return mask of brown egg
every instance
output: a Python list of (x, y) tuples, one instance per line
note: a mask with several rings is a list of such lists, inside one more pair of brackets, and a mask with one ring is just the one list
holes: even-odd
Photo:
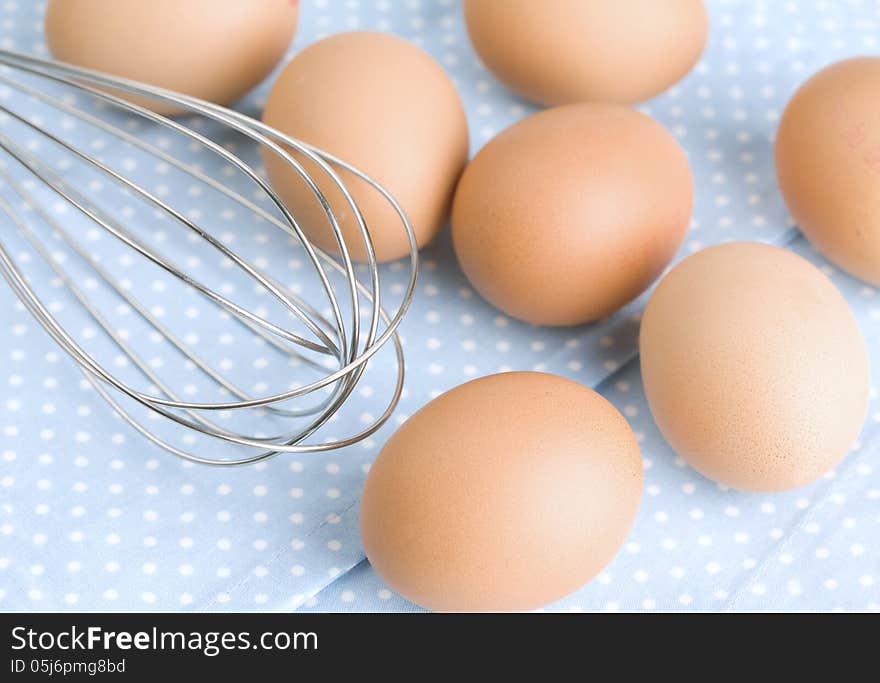
[(737, 489), (765, 491), (792, 489), (816, 480), (842, 459), (859, 432), (867, 410), (869, 379), (867, 351), (859, 329), (842, 295), (816, 267), (790, 251), (764, 244), (743, 242), (723, 244), (702, 250), (677, 265), (657, 286), (643, 314), (640, 337), (641, 365), (645, 393), (657, 425), (672, 447), (691, 465), (706, 476)]
[(469, 164), (456, 190), (452, 218), (454, 247), (463, 271), (480, 294), (501, 310), (533, 324), (574, 325), (605, 317), (646, 289), (670, 261), (688, 228), (692, 205), (692, 177), (684, 151), (659, 123), (625, 106), (605, 104), (579, 104), (543, 111), (518, 122), (491, 140)]
[(532, 372), (514, 372), (483, 377), (460, 386), (436, 398), (405, 422), (386, 444), (370, 470), (361, 501), (360, 528), (368, 558), (379, 575), (406, 598), (426, 608), (443, 611), (517, 611), (537, 608), (572, 592), (597, 574), (619, 550), (634, 521), (641, 496), (642, 470), (638, 445), (624, 418), (610, 403), (589, 388), (557, 376)]
[[(422, 50), (400, 38), (384, 33), (360, 31), (334, 35), (307, 47), (288, 64), (272, 88), (264, 114), (264, 123), (329, 152), (374, 178), (392, 194), (409, 216), (420, 247), (430, 242), (446, 221), (455, 184), (468, 157), (467, 121), (456, 88), (441, 66)], [(266, 151), (264, 157), (271, 183), (310, 237), (325, 250), (338, 253), (337, 243), (321, 206), (292, 169), (276, 154)], [(364, 215), (379, 261), (389, 261), (409, 254), (409, 244), (401, 220), (385, 199), (365, 182), (344, 171), (340, 174)], [(336, 213), (351, 254), (360, 261), (367, 257), (358, 226), (341, 194), (312, 163), (300, 158), (317, 179)]]
[[(234, 102), (263, 80), (281, 60), (294, 35), (298, 16), (297, 3), (289, 0), (261, 0), (255, 3), (236, 0), (112, 0), (49, 0), (45, 17), (45, 32), (52, 55), (62, 61), (158, 86), (224, 105)], [(177, 113), (182, 110), (151, 100), (134, 99), (161, 113)]]
[(464, 13), (468, 32), (475, 49), (487, 67), (498, 79), (523, 96), (546, 105), (555, 105), (584, 101), (605, 101), (629, 104), (653, 97), (679, 81), (696, 63), (705, 45), (708, 32), (708, 17), (702, 0), (507, 0), (464, 0)]
[(875, 285), (880, 285), (880, 57), (862, 57), (839, 62), (822, 70), (803, 85), (790, 101), (780, 122), (776, 143), (776, 164), (779, 183), (789, 209), (807, 238), (828, 258), (852, 274)]

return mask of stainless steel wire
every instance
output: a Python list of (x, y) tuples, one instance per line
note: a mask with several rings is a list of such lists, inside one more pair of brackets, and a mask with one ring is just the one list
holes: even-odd
[[(6, 218), (0, 234), (0, 271), (22, 304), (75, 363), (115, 412), (151, 442), (184, 460), (211, 465), (241, 465), (261, 461), (281, 453), (322, 452), (354, 444), (373, 434), (391, 415), (403, 391), (404, 361), (398, 327), (414, 295), (419, 257), (414, 232), (402, 208), (379, 183), (339, 158), (271, 128), (243, 114), (195, 98), (81, 68), (12, 51), (0, 50), (0, 85), (15, 94), (0, 100), (0, 117), (38, 136), (56, 150), (104, 177), (186, 230), (190, 237), (208, 246), (270, 296), (284, 313), (287, 325), (271, 321), (202, 281), (98, 203), (48, 161), (7, 134), (0, 131), (0, 186), (18, 200), (0, 196), (0, 215)], [(33, 187), (44, 188), (83, 219), (214, 306), (229, 320), (312, 376), (291, 389), (254, 394), (241, 387), (152, 312), (84, 243), (83, 231), (61, 223)], [(52, 130), (42, 119), (17, 110), (14, 102), (35, 101), (59, 116), (69, 116), (177, 170), (245, 210), (249, 217), (280, 230), (301, 247), (325, 301), (308, 301), (214, 235), (210, 229), (126, 174)], [(184, 399), (184, 392), (150, 364), (76, 281), (34, 226), (36, 221), (48, 229), (90, 272), (219, 391), (224, 398), (198, 401)], [(284, 159), (320, 205), (338, 244), (339, 256), (312, 245), (292, 213), (254, 166), (189, 124), (157, 114), (141, 104), (145, 99), (170, 104), (234, 133)], [(5, 240), (16, 230), (108, 340), (145, 383), (143, 388), (120, 376), (70, 332), (40, 296)], [(365, 182), (392, 206), (409, 241), (408, 276), (393, 312), (383, 309), (379, 269), (365, 220), (340, 174), (340, 170)], [(386, 406), (366, 426), (350, 436), (322, 440), (315, 434), (341, 410), (361, 379), (370, 360), (390, 341), (397, 373)], [(267, 209), (238, 189), (124, 128), (118, 113), (172, 133), (217, 156), (269, 200)], [(359, 276), (334, 210), (318, 183), (336, 188), (355, 221), (367, 255), (366, 274)], [(156, 417), (202, 439), (201, 452), (193, 452), (154, 427)], [(247, 429), (230, 427), (228, 416), (248, 412)], [(302, 159), (319, 170), (320, 181), (304, 169)], [(266, 436), (264, 422), (279, 432)], [(82, 96), (96, 107), (80, 106)], [(222, 444), (223, 456), (213, 453)]]

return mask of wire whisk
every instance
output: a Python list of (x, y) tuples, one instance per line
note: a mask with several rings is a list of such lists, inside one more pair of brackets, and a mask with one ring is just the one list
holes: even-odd
[[(404, 358), (398, 327), (414, 295), (418, 266), (417, 243), (404, 211), (379, 183), (339, 158), (279, 132), (246, 115), (195, 98), (81, 68), (12, 51), (0, 49), (0, 217), (0, 270), (24, 307), (83, 372), (89, 383), (127, 423), (156, 445), (190, 462), (224, 466), (254, 463), (281, 453), (322, 452), (350, 445), (373, 435), (391, 415), (403, 392)], [(282, 357), (292, 376), (277, 377), (281, 388), (262, 383), (246, 388), (225, 363), (196, 350), (193, 338), (172, 328), (162, 308), (138, 295), (150, 278), (137, 277), (146, 267), (166, 278), (152, 288), (181, 306), (194, 298), (214, 311), (216, 324), (231, 327), (219, 335), (238, 346), (252, 342)], [(128, 158), (116, 163), (111, 158), (119, 148), (135, 151), (160, 170), (190, 184), (190, 194), (205, 203), (211, 198), (226, 207), (239, 231), (269, 225), (306, 266), (296, 271), (297, 283), (285, 284), (262, 261), (229, 246), (232, 239), (208, 224), (204, 211), (188, 209), (168, 198), (168, 187), (150, 187), (133, 176), (138, 163)], [(380, 276), (367, 224), (341, 176), (361, 178), (393, 207), (411, 245), (405, 284), (396, 288), (394, 310), (383, 308)], [(285, 160), (317, 199), (336, 238), (339, 254), (331, 254), (313, 245), (254, 163), (243, 158), (261, 146)], [(386, 405), (348, 437), (320, 437), (349, 399), (370, 363), (388, 341), (397, 374)], [(367, 255), (366, 265), (353, 263), (333, 208), (300, 161), (308, 159), (337, 187), (358, 225)], [(52, 286), (77, 303), (76, 314), (91, 322), (78, 332), (65, 307), (46, 302), (31, 268), (37, 261), (51, 273)], [(249, 284), (244, 288), (210, 282), (212, 275), (203, 271), (197, 251), (220, 260), (226, 278), (230, 271)], [(89, 245), (105, 235), (125, 254), (111, 264)], [(219, 179), (201, 164), (184, 161), (173, 150), (183, 142), (194, 157), (212, 156), (210, 167), (223, 169)], [(149, 100), (172, 104), (188, 113), (173, 120), (150, 111)], [(151, 359), (138, 344), (151, 343), (173, 353), (176, 362)], [(85, 126), (97, 136), (93, 145), (74, 144), (68, 130)], [(114, 310), (137, 320), (138, 333), (122, 330), (111, 320)], [(264, 303), (255, 306), (233, 300), (232, 291), (259, 292)], [(149, 228), (131, 219), (130, 201), (146, 211)], [(27, 249), (17, 253), (9, 241), (15, 235)]]

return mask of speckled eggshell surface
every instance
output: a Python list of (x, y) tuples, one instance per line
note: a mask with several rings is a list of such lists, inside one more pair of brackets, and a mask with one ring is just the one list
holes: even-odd
[(650, 118), (623, 105), (589, 103), (564, 106), (539, 112), (510, 126), (485, 145), (467, 167), (458, 186), (453, 204), (452, 237), (460, 266), (477, 291), (500, 310), (530, 323), (561, 326), (585, 323), (605, 317), (644, 291), (660, 274), (676, 252), (688, 228), (693, 200), (693, 181), (686, 155), (670, 133)]
[(535, 609), (568, 594), (592, 578), (618, 551), (633, 524), (641, 496), (642, 466), (637, 441), (622, 415), (598, 393), (568, 379), (536, 372), (513, 372), (479, 378), (446, 392), (415, 413), (388, 441), (371, 467), (361, 502), (360, 527), (365, 550), (374, 568), (394, 589), (421, 606), (441, 611), (502, 611)]
[[(298, 18), (298, 3), (287, 0), (261, 0), (257, 3), (232, 0), (49, 0), (46, 11), (45, 30), (49, 48), (55, 58), (77, 65), (106, 72), (225, 105), (233, 103), (266, 78), (282, 58), (294, 35)], [(162, 113), (179, 113), (180, 109), (153, 101), (134, 100)]]
[(464, 14), (471, 42), (488, 69), (500, 80), (521, 95), (545, 105), (556, 105), (582, 101), (604, 101), (631, 104), (655, 96), (682, 78), (697, 62), (706, 43), (708, 31), (708, 16), (702, 0), (495, 0), (464, 0)]
[(875, 285), (880, 285), (880, 56), (847, 59), (826, 67), (803, 84), (790, 101), (782, 117), (777, 134), (775, 152), (778, 180), (788, 207), (802, 231), (818, 250), (850, 273)]
[(656, 423), (673, 448), (699, 472), (719, 482), (743, 490), (767, 491), (791, 489), (811, 482), (825, 474), (842, 459), (858, 435), (867, 410), (869, 379), (867, 350), (857, 324), (841, 294), (824, 274), (800, 256), (776, 246), (740, 241), (713, 246), (688, 257), (667, 274), (652, 294), (642, 318), (640, 338), (641, 368), (646, 396)]
[[(327, 151), (381, 183), (402, 206), (413, 226), (419, 247), (430, 242), (448, 218), (453, 190), (468, 157), (468, 129), (463, 106), (454, 85), (438, 62), (412, 43), (388, 33), (357, 31), (333, 35), (308, 46), (288, 63), (272, 87), (262, 120), (287, 134)], [(340, 252), (324, 211), (290, 166), (274, 153), (263, 153), (270, 181), (314, 243), (333, 253)], [(341, 169), (340, 175), (363, 213), (379, 261), (393, 260), (409, 254), (409, 242), (401, 221), (389, 203), (364, 181)], [(336, 213), (352, 257), (364, 261), (367, 252), (356, 221), (341, 194), (312, 162), (296, 156), (313, 175)]]

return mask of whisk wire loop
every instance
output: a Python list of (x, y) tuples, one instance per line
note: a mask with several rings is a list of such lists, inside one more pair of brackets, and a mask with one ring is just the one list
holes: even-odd
[[(122, 193), (148, 205), (161, 217), (182, 226), (190, 239), (208, 247), (279, 305), (285, 317), (303, 327), (308, 336), (232, 299), (149, 243), (148, 238), (101, 206), (31, 148), (0, 132), (0, 187), (11, 190), (17, 202), (0, 196), (0, 211), (90, 319), (148, 386), (136, 386), (101, 362), (43, 300), (0, 234), (0, 272), (25, 308), (77, 365), (98, 393), (120, 417), (151, 442), (186, 461), (212, 465), (240, 465), (258, 462), (282, 453), (324, 452), (356, 443), (376, 432), (388, 420), (402, 394), (404, 377), (403, 346), (397, 330), (414, 295), (418, 268), (416, 236), (402, 208), (378, 182), (343, 160), (271, 128), (243, 114), (192, 97), (62, 63), (0, 49), (0, 86), (16, 95), (11, 105), (0, 101), (0, 120), (37, 135), (66, 157), (109, 181)], [(215, 307), (220, 316), (253, 335), (254, 340), (282, 354), (294, 366), (318, 375), (279, 391), (248, 391), (199, 353), (133, 293), (130, 283), (118, 279), (84, 243), (81, 232), (53, 217), (34, 189), (34, 181), (84, 220)], [(262, 264), (231, 248), (198, 221), (138, 181), (50, 129), (40, 116), (28, 116), (14, 106), (25, 100), (44, 106), (53, 116), (69, 116), (183, 174), (244, 210), (251, 220), (276, 227), (304, 253), (328, 307), (325, 312), (266, 271)], [(64, 266), (31, 223), (34, 217), (51, 230), (51, 236), (62, 244), (162, 341), (181, 355), (222, 397), (216, 400), (192, 400), (140, 353)], [(284, 160), (318, 203), (337, 244), (339, 254), (332, 254), (311, 243), (294, 215), (252, 164), (182, 120), (170, 119), (139, 103), (147, 99), (172, 105), (266, 149)], [(341, 174), (364, 182), (391, 205), (409, 242), (408, 275), (395, 311), (389, 313), (382, 306), (381, 274), (364, 217)], [(336, 416), (350, 398), (371, 361), (390, 341), (397, 375), (386, 406), (350, 437), (309, 439)], [(142, 124), (180, 136), (201, 151), (206, 150), (256, 188), (271, 210), (248, 197), (231, 182), (223, 182), (144, 137), (130, 132), (108, 118), (123, 115), (131, 130)], [(365, 246), (367, 278), (359, 278), (334, 207), (321, 189), (322, 184), (337, 190)], [(182, 428), (184, 444), (207, 443), (207, 448), (233, 448), (233, 454), (197, 453), (150, 424), (156, 420)], [(246, 413), (247, 427), (232, 427), (229, 417)], [(277, 433), (267, 436), (263, 423), (267, 419)], [(7, 162), (26, 171), (22, 181)], [(320, 180), (305, 170), (305, 161), (318, 172)], [(133, 414), (138, 405), (147, 409), (144, 417)], [(79, 103), (84, 96), (92, 109)]]

